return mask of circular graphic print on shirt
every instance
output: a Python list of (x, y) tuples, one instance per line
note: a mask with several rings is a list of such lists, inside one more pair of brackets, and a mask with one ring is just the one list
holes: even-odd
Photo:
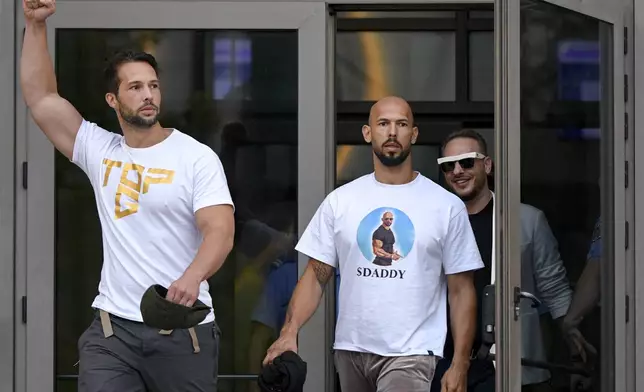
[(362, 254), (369, 262), (379, 266), (389, 266), (404, 261), (404, 259), (410, 252), (414, 244), (415, 238), (415, 230), (412, 222), (406, 214), (399, 209), (388, 207), (382, 207), (372, 211), (362, 219), (357, 232), (357, 242)]

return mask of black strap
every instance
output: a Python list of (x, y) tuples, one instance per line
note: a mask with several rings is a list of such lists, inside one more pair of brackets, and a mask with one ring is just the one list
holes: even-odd
[(489, 356), (489, 353), (491, 349), (491, 344), (482, 343), (477, 353), (477, 359), (482, 360), (487, 360)]

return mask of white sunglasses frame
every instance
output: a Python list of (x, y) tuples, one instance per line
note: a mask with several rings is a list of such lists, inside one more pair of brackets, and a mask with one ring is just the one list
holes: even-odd
[(450, 162), (455, 162), (459, 161), (463, 159), (472, 158), (484, 159), (488, 157), (487, 156), (481, 153), (475, 152), (469, 152), (471, 153), (460, 154), (460, 155), (444, 157), (437, 159), (438, 166), (439, 164)]

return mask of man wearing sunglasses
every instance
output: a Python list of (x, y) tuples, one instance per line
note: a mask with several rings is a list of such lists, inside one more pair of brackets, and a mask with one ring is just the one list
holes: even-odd
[[(472, 355), (476, 355), (481, 345), (481, 300), (484, 287), (492, 283), (494, 278), (494, 196), (489, 187), (488, 178), (492, 171), (493, 160), (487, 155), (487, 143), (480, 134), (469, 129), (453, 133), (447, 137), (442, 146), (442, 157), (437, 161), (445, 177), (447, 187), (460, 197), (466, 204), (470, 220), (485, 267), (475, 272), (475, 282), (478, 298), (478, 327)], [(520, 208), (522, 235), (522, 289), (538, 296), (549, 311), (560, 327), (572, 300), (572, 291), (566, 276), (566, 270), (559, 254), (557, 242), (547, 222), (543, 211), (522, 203)], [(521, 305), (522, 331), (522, 357), (546, 362), (546, 354), (542, 334), (538, 309), (531, 308), (528, 302)], [(492, 361), (472, 359), (468, 375), (468, 392), (494, 392), (495, 370)], [(549, 383), (550, 375), (547, 370), (523, 366), (522, 371), (523, 391), (537, 392), (553, 390)], [(439, 362), (431, 392), (439, 392), (441, 373), (451, 362), (451, 334), (448, 333), (444, 359)]]

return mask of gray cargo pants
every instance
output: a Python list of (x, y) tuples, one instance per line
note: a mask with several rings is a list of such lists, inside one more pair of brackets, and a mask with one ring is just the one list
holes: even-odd
[(81, 336), (78, 342), (79, 356), (79, 369), (78, 392), (213, 392), (217, 390), (218, 356), (220, 332), (215, 322), (203, 324), (187, 330), (160, 331), (139, 323), (112, 316), (102, 311), (97, 311), (96, 316), (88, 328)]
[(340, 350), (336, 350), (334, 356), (336, 368), (338, 372), (342, 391), (359, 392), (429, 392), (434, 374), (437, 360), (434, 355), (420, 355), (396, 357), (385, 357), (374, 354)]

